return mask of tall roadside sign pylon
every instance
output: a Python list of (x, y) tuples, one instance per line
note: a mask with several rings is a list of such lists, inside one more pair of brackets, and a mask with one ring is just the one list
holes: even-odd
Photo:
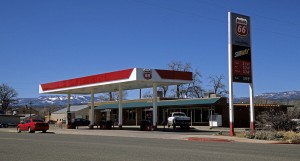
[(228, 12), (228, 55), (229, 77), (229, 106), (230, 136), (234, 136), (234, 117), (233, 94), (233, 82), (241, 83), (245, 83), (249, 84), (250, 98), (250, 130), (253, 131), (255, 130), (254, 117), (253, 90), (253, 82), (252, 59), (251, 38), (250, 21), (250, 17), (244, 15)]

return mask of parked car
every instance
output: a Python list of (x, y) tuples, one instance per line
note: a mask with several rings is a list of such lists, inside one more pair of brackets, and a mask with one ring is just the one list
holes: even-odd
[(44, 122), (43, 120), (38, 119), (34, 119), (30, 118), (32, 119), (27, 119), (23, 122), (19, 123), (17, 127), (17, 132), (20, 133), (22, 131), (28, 131), (30, 133), (34, 133), (36, 131), (42, 131), (44, 134), (49, 128), (49, 124)]
[(89, 126), (90, 125), (90, 121), (86, 119), (79, 118), (75, 118), (77, 119), (72, 120), (72, 126), (76, 127), (79, 126)]
[(186, 115), (185, 113), (181, 112), (172, 112), (170, 117), (168, 117), (168, 127), (173, 126), (174, 131), (176, 127), (177, 126), (181, 126), (179, 127), (184, 128), (189, 129), (190, 123), (191, 118), (187, 116)]
[(7, 128), (8, 126), (8, 124), (6, 123), (0, 123), (0, 128)]

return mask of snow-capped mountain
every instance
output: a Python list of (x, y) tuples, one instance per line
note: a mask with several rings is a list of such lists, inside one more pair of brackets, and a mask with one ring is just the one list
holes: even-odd
[[(280, 102), (293, 101), (300, 101), (300, 91), (287, 91), (283, 92), (273, 92), (263, 93), (255, 96), (254, 101), (262, 101), (266, 102), (268, 99), (268, 103), (271, 103), (275, 101), (276, 103)], [(249, 102), (249, 97), (240, 97), (238, 98), (234, 98), (234, 102), (236, 103), (245, 102)]]
[(283, 92), (278, 92), (264, 93), (256, 96), (254, 97), (258, 97), (266, 99), (275, 100), (286, 99), (293, 100), (298, 99), (296, 100), (300, 99), (300, 91), (287, 91)]
[[(20, 98), (18, 102), (19, 103), (15, 105), (18, 106), (26, 106), (24, 105), (33, 106), (52, 106), (50, 105), (57, 106), (65, 106), (67, 103), (67, 96), (59, 95), (47, 95), (43, 96), (39, 96), (38, 98)], [(72, 104), (77, 104), (75, 105), (81, 104), (85, 104), (89, 103), (91, 98), (90, 96), (76, 95), (71, 95), (70, 102)], [(98, 97), (95, 97), (95, 102), (100, 101)]]

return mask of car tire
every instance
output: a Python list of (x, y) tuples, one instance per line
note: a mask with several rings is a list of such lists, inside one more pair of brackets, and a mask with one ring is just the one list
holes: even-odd
[(46, 133), (47, 130), (43, 130), (42, 133)]
[(21, 131), (19, 127), (17, 127), (17, 132), (20, 133), (21, 133)]
[(6, 124), (5, 123), (4, 128), (8, 128), (8, 124)]
[(173, 127), (174, 132), (176, 128), (176, 125), (174, 121), (173, 122), (173, 126), (172, 124)]
[(34, 133), (34, 131), (30, 129), (32, 128), (28, 127), (28, 132), (30, 133)]

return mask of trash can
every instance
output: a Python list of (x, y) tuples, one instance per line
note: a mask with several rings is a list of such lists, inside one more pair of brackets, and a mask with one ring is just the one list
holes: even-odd
[(140, 130), (143, 131), (151, 131), (151, 127), (152, 125), (150, 120), (142, 120), (140, 124)]
[(108, 120), (110, 121), (103, 120), (101, 121), (100, 122), (100, 129), (112, 129), (112, 121)]
[(112, 129), (112, 121), (110, 120), (108, 121), (106, 121), (106, 125), (105, 129)]

